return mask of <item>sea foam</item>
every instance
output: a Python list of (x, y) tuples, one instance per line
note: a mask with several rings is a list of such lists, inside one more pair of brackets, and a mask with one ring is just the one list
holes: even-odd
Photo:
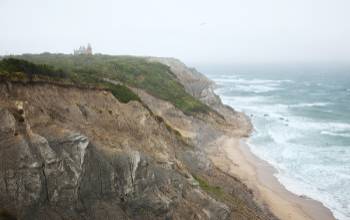
[(345, 92), (340, 85), (327, 86), (327, 82), (302, 81), (283, 79), (276, 80), (239, 75), (232, 76), (226, 75), (222, 77), (217, 75), (212, 78), (221, 86), (216, 92), (220, 95), (224, 103), (229, 105), (236, 109), (244, 112), (251, 117), (255, 130), (249, 142), (249, 146), (254, 154), (267, 161), (277, 169), (276, 177), (290, 191), (298, 195), (304, 195), (317, 200), (321, 202), (333, 212), (336, 218), (341, 220), (350, 219), (350, 116), (342, 106), (327, 97), (332, 96), (341, 97), (336, 101), (350, 105), (350, 99), (342, 93), (334, 95), (334, 91)]

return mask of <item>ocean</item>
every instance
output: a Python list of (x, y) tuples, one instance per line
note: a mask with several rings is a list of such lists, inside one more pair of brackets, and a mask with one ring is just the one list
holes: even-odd
[(337, 219), (350, 220), (350, 71), (345, 73), (315, 72), (280, 73), (277, 71), (260, 73), (255, 70), (251, 72), (247, 71), (242, 72), (226, 70), (217, 72), (203, 70), (209, 78), (216, 82), (217, 86), (216, 93), (220, 96), (224, 103), (231, 106), (235, 109), (246, 113), (251, 119), (254, 126), (254, 132), (248, 143), (252, 152), (275, 167), (278, 172), (275, 174), (279, 181), (290, 191), (298, 195), (304, 195), (319, 201), (331, 210)]

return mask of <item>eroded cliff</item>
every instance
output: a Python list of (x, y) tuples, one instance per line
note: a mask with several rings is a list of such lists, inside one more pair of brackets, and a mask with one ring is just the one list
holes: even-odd
[[(183, 113), (171, 103), (153, 96), (139, 88), (130, 87), (140, 96), (141, 101), (120, 102), (108, 91), (102, 89), (78, 88), (73, 85), (65, 86), (49, 83), (23, 82), (3, 80), (0, 85), (0, 207), (3, 212), (21, 219), (274, 219), (270, 212), (256, 203), (250, 191), (238, 180), (217, 169), (208, 158), (206, 148), (209, 143), (227, 132), (239, 137), (247, 134), (250, 129), (246, 120), (241, 114), (229, 109), (223, 111), (226, 107), (216, 100), (213, 106), (224, 119), (214, 114), (197, 117)], [(211, 105), (208, 97), (201, 95), (201, 99), (205, 104)], [(210, 82), (202, 89), (209, 91)], [(185, 88), (189, 88), (193, 84), (184, 84)], [(180, 83), (185, 81), (177, 74)]]

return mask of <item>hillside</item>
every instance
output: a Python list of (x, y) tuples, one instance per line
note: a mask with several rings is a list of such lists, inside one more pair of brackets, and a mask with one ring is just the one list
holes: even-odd
[[(210, 144), (222, 135), (231, 135), (238, 138), (249, 134), (250, 130), (249, 122), (242, 114), (222, 105), (220, 99), (212, 93), (210, 81), (198, 73), (187, 77), (193, 79), (192, 83), (184, 83), (186, 77), (182, 77), (194, 70), (183, 67), (187, 72), (180, 71), (171, 63), (160, 62), (150, 58), (100, 55), (88, 56), (75, 56), (59, 54), (19, 55), (12, 60), (3, 59), (0, 63), (0, 195), (0, 215), (15, 216), (19, 219), (276, 219), (263, 205), (256, 202), (250, 190), (237, 179), (227, 174), (213, 165), (208, 155)], [(206, 82), (204, 87), (197, 87), (197, 81)]]

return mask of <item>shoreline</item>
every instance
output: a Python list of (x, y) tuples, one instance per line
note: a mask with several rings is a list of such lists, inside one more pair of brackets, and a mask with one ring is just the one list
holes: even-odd
[(251, 151), (248, 145), (245, 141), (247, 139), (241, 139), (227, 136), (223, 136), (211, 144), (208, 150), (209, 156), (217, 167), (226, 173), (234, 176), (241, 180), (248, 188), (252, 189), (254, 196), (258, 203), (268, 208), (277, 217), (283, 220), (292, 220), (296, 219), (301, 220), (335, 220), (335, 218), (330, 210), (327, 208), (320, 202), (307, 197), (297, 195), (287, 190), (278, 180), (274, 175), (278, 171), (267, 162), (259, 158), (255, 155)]

